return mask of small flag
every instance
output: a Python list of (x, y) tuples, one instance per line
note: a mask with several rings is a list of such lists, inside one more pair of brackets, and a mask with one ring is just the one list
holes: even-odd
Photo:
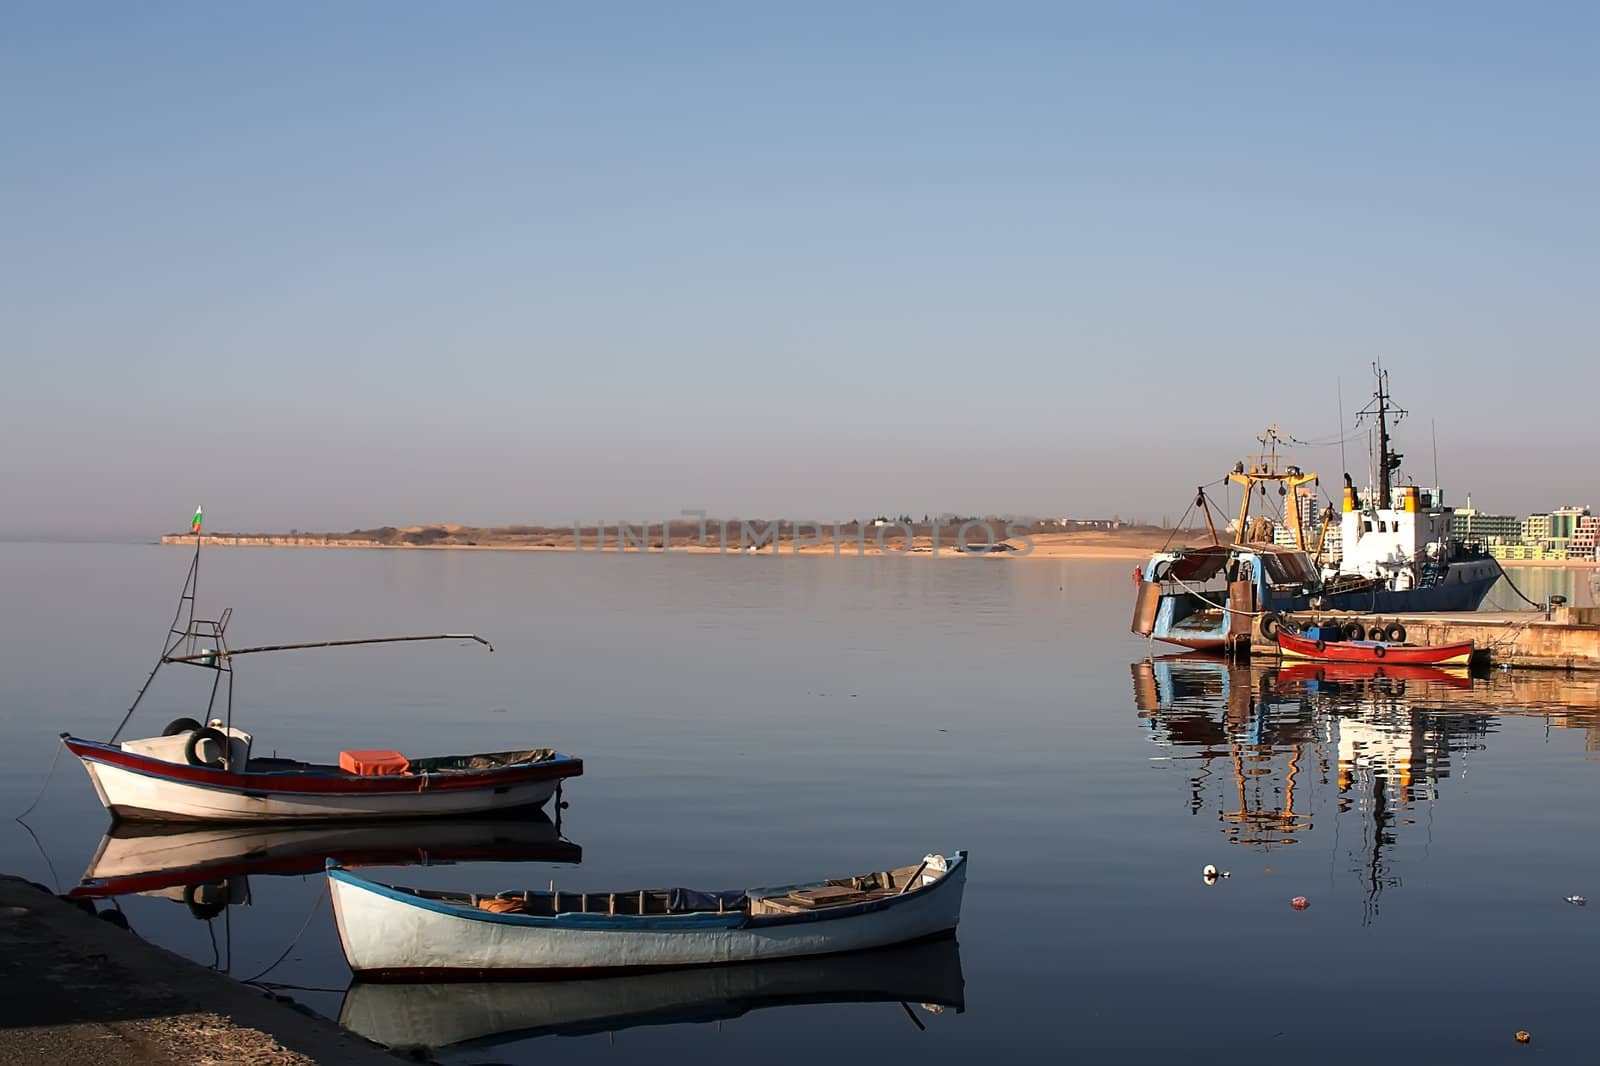
[(192, 520), (192, 525), (191, 532), (196, 535), (200, 535), (203, 517), (203, 509), (198, 505)]

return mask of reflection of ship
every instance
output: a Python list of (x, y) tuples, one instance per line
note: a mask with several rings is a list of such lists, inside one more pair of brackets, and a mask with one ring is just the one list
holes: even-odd
[[(1371, 413), (1379, 431), (1378, 488), (1363, 500), (1346, 473), (1339, 530), (1341, 553), (1336, 567), (1325, 542), (1335, 516), (1330, 505), (1323, 514), (1321, 538), (1311, 545), (1306, 524), (1316, 501), (1309, 486), (1319, 485), (1318, 476), (1288, 462), (1277, 448), (1288, 441), (1272, 426), (1260, 439), (1266, 451), (1238, 464), (1225, 480), (1242, 487), (1242, 504), (1228, 544), (1220, 540), (1203, 485), (1196, 500), (1211, 532), (1212, 544), (1159, 551), (1134, 573), (1137, 591), (1132, 629), (1139, 634), (1201, 651), (1248, 645), (1253, 620), (1266, 611), (1343, 610), (1378, 613), (1476, 610), (1502, 573), (1499, 564), (1478, 546), (1463, 543), (1452, 535), (1453, 509), (1445, 506), (1438, 490), (1391, 484), (1402, 457), (1390, 448), (1389, 418), (1399, 410), (1390, 405), (1386, 372), (1380, 370)], [(1271, 517), (1250, 515), (1256, 493), (1267, 499), (1269, 483), (1282, 499), (1281, 525), (1289, 544), (1279, 543)]]
[[(1334, 785), (1336, 815), (1356, 810), (1365, 826), (1347, 856), (1366, 891), (1369, 917), (1375, 915), (1378, 895), (1396, 882), (1388, 854), (1407, 808), (1438, 797), (1438, 783), (1449, 776), (1452, 757), (1477, 747), (1494, 726), (1494, 715), (1479, 708), (1438, 706), (1471, 695), (1473, 681), (1466, 673), (1438, 668), (1306, 663), (1279, 670), (1267, 664), (1235, 664), (1192, 654), (1133, 664), (1136, 703), (1156, 742), (1173, 749), (1197, 748), (1195, 755), (1174, 753), (1172, 759), (1198, 759), (1201, 770), (1190, 778), (1190, 808), (1195, 814), (1206, 808), (1215, 782), (1219, 817), (1231, 842), (1265, 848), (1294, 844), (1313, 829), (1319, 788)], [(1225, 766), (1224, 779), (1217, 782), (1216, 763)]]
[(718, 1021), (735, 1018), (755, 1009), (787, 1005), (853, 1002), (919, 1003), (934, 1008), (965, 1007), (958, 945), (953, 936), (931, 941), (862, 953), (576, 981), (415, 984), (353, 984), (346, 993), (339, 1018), (340, 1024), (379, 1044), (436, 1048), (466, 1042), (496, 1043), (543, 1035), (581, 1035), (651, 1025)]
[(425, 865), (466, 861), (532, 861), (580, 863), (583, 849), (563, 839), (556, 823), (540, 815), (461, 820), (422, 819), (365, 824), (319, 824), (295, 826), (239, 826), (191, 829), (145, 824), (118, 824), (108, 831), (78, 886), (68, 894), (71, 899), (97, 899), (133, 893), (159, 895), (186, 902), (199, 918), (212, 917), (228, 904), (248, 901), (248, 875), (307, 875), (321, 872), (328, 856), (350, 865)]

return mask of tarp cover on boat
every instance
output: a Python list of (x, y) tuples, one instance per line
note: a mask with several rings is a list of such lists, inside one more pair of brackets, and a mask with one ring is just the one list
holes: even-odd
[(1158, 580), (1180, 580), (1186, 582), (1203, 582), (1216, 575), (1228, 561), (1233, 549), (1225, 544), (1184, 549), (1181, 554), (1169, 562), (1158, 564), (1154, 577)]
[(738, 910), (743, 908), (747, 892), (740, 890), (718, 891), (702, 891), (684, 888), (673, 888), (669, 890), (669, 913), (727, 910)]

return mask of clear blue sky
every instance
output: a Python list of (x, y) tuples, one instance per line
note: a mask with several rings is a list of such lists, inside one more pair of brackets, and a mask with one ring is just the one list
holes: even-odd
[[(1307, 439), (1337, 431), (1336, 381), (1349, 415), (1365, 398), (1370, 360), (1382, 355), (1412, 416), (1398, 435), (1419, 482), (1432, 481), (1429, 420), (1437, 420), (1442, 480), (1456, 499), (1505, 510), (1600, 502), (1595, 479), (1600, 230), (1600, 9), (1594, 5), (972, 4), (11, 4), (0, 17), (0, 532), (154, 533), (181, 526), (199, 501), (217, 529), (342, 528), (379, 523), (657, 518), (696, 506), (720, 514), (820, 517), (941, 509), (1177, 517), (1196, 483), (1218, 478), (1268, 421)], [(1302, 456), (1337, 484), (1337, 449)]]

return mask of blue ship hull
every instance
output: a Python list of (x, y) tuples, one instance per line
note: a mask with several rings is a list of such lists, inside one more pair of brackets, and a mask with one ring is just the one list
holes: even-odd
[[(1295, 596), (1271, 596), (1271, 586), (1257, 585), (1259, 609), (1287, 613), (1313, 610), (1312, 599), (1321, 596), (1316, 610), (1347, 611), (1364, 614), (1396, 614), (1476, 611), (1502, 574), (1497, 565), (1491, 574), (1403, 590), (1374, 587), (1339, 594), (1311, 593)], [(1165, 642), (1201, 651), (1220, 651), (1228, 647), (1233, 632), (1227, 592), (1214, 593), (1215, 598), (1186, 593), (1162, 594), (1150, 636)]]
[[(1501, 575), (1496, 573), (1477, 580), (1466, 580), (1427, 587), (1399, 591), (1376, 588), (1323, 597), (1323, 609), (1372, 613), (1475, 612)], [(1271, 600), (1270, 609), (1280, 611), (1299, 611), (1311, 609), (1311, 595)]]

